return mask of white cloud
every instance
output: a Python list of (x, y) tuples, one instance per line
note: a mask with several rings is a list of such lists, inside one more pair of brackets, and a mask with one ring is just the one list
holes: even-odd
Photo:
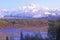
[(28, 6), (23, 6), (22, 10), (23, 9), (24, 11), (27, 7)]
[(56, 14), (57, 13), (53, 13), (51, 14), (55, 16)]
[(49, 12), (45, 12), (44, 14), (48, 15), (52, 13)]
[(7, 12), (9, 10), (5, 9), (2, 9), (2, 11)]
[(43, 7), (43, 9), (47, 10), (47, 11), (51, 9), (47, 7)]
[(3, 18), (5, 16), (1, 15), (0, 14), (0, 18)]
[(0, 14), (0, 18), (3, 18), (4, 16), (1, 12)]
[(34, 13), (38, 11), (37, 9), (33, 9), (32, 12)]

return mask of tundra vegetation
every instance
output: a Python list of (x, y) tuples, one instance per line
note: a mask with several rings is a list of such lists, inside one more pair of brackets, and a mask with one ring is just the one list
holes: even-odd
[[(20, 33), (21, 37), (20, 35), (20, 40), (60, 40), (60, 33), (59, 35), (60, 31), (59, 33), (60, 29), (60, 18), (59, 18), (55, 20), (42, 19), (44, 20), (40, 19), (0, 19), (0, 29), (7, 28), (14, 28), (27, 27), (37, 27), (48, 26), (48, 35), (47, 33), (48, 37), (44, 39), (43, 38), (40, 33), (39, 36), (37, 32), (37, 34), (34, 35), (36, 36), (29, 36), (29, 34), (27, 34), (24, 38), (22, 33), (24, 32), (22, 32)], [(6, 40), (9, 40), (9, 38), (7, 35)], [(14, 40), (14, 38), (12, 37), (10, 37), (11, 40)]]

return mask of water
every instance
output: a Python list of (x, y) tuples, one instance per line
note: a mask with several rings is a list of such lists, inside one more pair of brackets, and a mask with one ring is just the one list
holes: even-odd
[[(4, 34), (7, 34), (11, 36), (14, 38), (14, 40), (19, 40), (20, 39), (20, 32), (21, 32), (21, 29), (14, 29), (14, 28), (11, 28), (9, 29), (10, 28), (2, 29), (2, 30), (0, 30), (0, 33), (4, 33)], [(29, 35), (34, 35), (34, 32), (33, 31), (25, 31), (25, 30), (22, 30), (24, 36), (28, 33)], [(40, 32), (40, 33), (42, 35), (43, 38), (49, 37), (48, 37), (46, 32)], [(17, 37), (15, 34), (19, 34)], [(37, 31), (36, 33), (38, 33)], [(16, 33), (14, 34), (14, 33)]]

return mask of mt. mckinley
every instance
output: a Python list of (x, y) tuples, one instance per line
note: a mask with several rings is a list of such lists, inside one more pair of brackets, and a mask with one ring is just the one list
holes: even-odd
[(60, 17), (60, 9), (55, 9), (43, 8), (34, 4), (29, 4), (31, 5), (20, 7), (19, 8), (19, 9), (11, 11), (5, 10), (7, 9), (1, 10), (0, 11), (0, 18), (56, 18)]

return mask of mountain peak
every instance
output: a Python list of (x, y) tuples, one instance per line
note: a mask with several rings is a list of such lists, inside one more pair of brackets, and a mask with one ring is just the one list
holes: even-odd
[(50, 15), (55, 16), (59, 16), (60, 14), (60, 10), (58, 9), (53, 9), (46, 7), (40, 7), (40, 5), (38, 4), (32, 3), (26, 6), (20, 7), (19, 8), (19, 9), (13, 11), (9, 11), (5, 9), (2, 9), (0, 12), (0, 18), (6, 17), (10, 16), (9, 17), (13, 16), (11, 17), (16, 17), (14, 16), (19, 17), (27, 17), (36, 18), (45, 17)]

